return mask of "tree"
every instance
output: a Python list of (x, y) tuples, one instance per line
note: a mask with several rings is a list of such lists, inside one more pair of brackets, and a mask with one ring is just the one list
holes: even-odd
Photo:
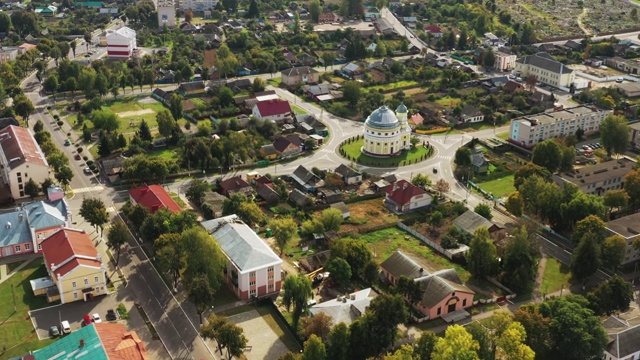
[(254, 93), (263, 91), (266, 89), (267, 83), (264, 79), (260, 77), (255, 77), (252, 84), (252, 90)]
[(444, 218), (443, 214), (439, 211), (434, 211), (429, 218), (429, 224), (433, 227), (437, 227), (441, 225)]
[(252, 0), (250, 4), (249, 9), (247, 13), (247, 18), (258, 18), (260, 14), (260, 13), (257, 1), (256, 0)]
[(640, 169), (636, 169), (631, 171), (625, 176), (624, 181), (624, 189), (629, 196), (631, 205), (636, 209), (640, 204)]
[(2, 11), (4, 12), (0, 12), (0, 32), (7, 33), (8, 33), (10, 28), (12, 24), (10, 15), (6, 12)]
[(529, 163), (517, 169), (514, 174), (514, 187), (519, 190), (524, 181), (534, 176), (537, 176), (543, 180), (547, 182), (551, 180), (552, 174), (545, 168), (541, 166), (537, 165), (533, 163)]
[(127, 217), (131, 222), (136, 229), (140, 229), (144, 221), (149, 215), (149, 211), (144, 207), (138, 204), (130, 207), (128, 211), (125, 213)]
[(532, 93), (535, 92), (536, 87), (537, 83), (538, 80), (536, 75), (532, 74), (529, 74), (525, 79), (525, 86), (528, 91)]
[(402, 296), (410, 302), (408, 303), (414, 304), (418, 303), (421, 299), (423, 294), (422, 290), (420, 289), (420, 285), (411, 279), (403, 275), (397, 279), (397, 280), (394, 286), (394, 291)]
[[(373, 356), (380, 353), (385, 349), (393, 345), (397, 337), (397, 326), (408, 320), (408, 312), (406, 308), (405, 303), (401, 295), (381, 294), (373, 299), (367, 309), (367, 314), (361, 318), (366, 329), (363, 334), (369, 339), (369, 344), (365, 350), (359, 353), (365, 357)], [(370, 340), (375, 338), (375, 342), (371, 342)], [(352, 336), (354, 335), (353, 328), (352, 329)]]
[(439, 179), (436, 183), (435, 185), (435, 189), (441, 194), (446, 193), (450, 191), (450, 185), (447, 181), (443, 179)]
[(312, 334), (310, 338), (304, 343), (304, 351), (301, 357), (301, 360), (323, 360), (327, 359), (326, 349), (322, 339), (317, 336)]
[(182, 118), (183, 107), (182, 100), (183, 100), (182, 96), (181, 96), (174, 92), (171, 96), (169, 100), (169, 109), (173, 117), (176, 121)]
[(417, 186), (420, 187), (425, 188), (429, 186), (431, 186), (432, 182), (428, 175), (417, 173), (411, 180), (412, 184)]
[(332, 328), (329, 334), (327, 342), (327, 358), (334, 360), (349, 360), (350, 337), (350, 329), (344, 322), (340, 322)]
[(70, 47), (73, 53), (73, 57), (75, 58), (76, 56), (76, 52), (77, 44), (76, 40), (74, 40), (70, 42)]
[(339, 286), (343, 286), (348, 284), (352, 276), (351, 268), (348, 262), (342, 258), (338, 257), (332, 257), (325, 267), (326, 271), (330, 272), (332, 281), (333, 281)]
[(35, 110), (32, 102), (25, 94), (20, 94), (14, 98), (13, 107), (14, 111), (17, 115), (22, 117), (25, 122), (27, 128), (29, 123), (28, 121), (30, 116)]
[(270, 221), (269, 226), (272, 229), (276, 244), (280, 251), (280, 257), (284, 252), (286, 246), (296, 233), (297, 231), (297, 224), (293, 219), (289, 218), (282, 218)]
[(119, 259), (122, 247), (122, 246), (126, 244), (128, 240), (130, 235), (129, 230), (126, 226), (122, 221), (116, 221), (109, 230), (106, 243), (108, 247), (111, 251), (116, 251), (116, 259), (115, 264), (117, 269), (119, 266)]
[(537, 272), (537, 261), (531, 249), (531, 245), (528, 238), (528, 232), (524, 226), (514, 232), (513, 237), (509, 238), (503, 257), (502, 269), (504, 274), (503, 281), (510, 289), (519, 293), (531, 289), (533, 286)]
[(98, 147), (98, 154), (103, 157), (106, 156), (110, 155), (113, 150), (112, 147), (112, 143), (109, 137), (105, 134), (101, 134), (100, 139), (100, 141)]
[(601, 249), (601, 254), (602, 264), (606, 267), (616, 271), (624, 259), (626, 252), (626, 248), (627, 244), (625, 238), (619, 235), (613, 235), (606, 238), (602, 244)]
[(496, 342), (497, 348), (497, 358), (507, 360), (535, 360), (535, 354), (531, 348), (525, 344), (526, 334), (524, 327), (519, 322), (512, 322), (502, 334)]
[(292, 321), (294, 330), (298, 328), (298, 322), (301, 315), (307, 308), (307, 302), (312, 296), (312, 287), (309, 278), (303, 274), (296, 275), (290, 275), (286, 277), (282, 286), (282, 289), (284, 293), (283, 298), (283, 304), (287, 309), (288, 312), (293, 305)]
[(219, 341), (220, 336), (220, 332), (223, 326), (228, 322), (226, 317), (218, 315), (214, 313), (207, 317), (205, 324), (201, 325), (200, 330), (200, 334), (204, 339), (208, 339), (215, 340), (218, 344), (218, 349), (221, 354), (223, 350)]
[(348, 102), (352, 106), (357, 104), (360, 99), (362, 95), (361, 84), (355, 81), (345, 81), (342, 86), (343, 96), (344, 100)]
[(607, 156), (611, 156), (613, 154), (624, 154), (628, 148), (630, 139), (630, 133), (627, 119), (623, 116), (619, 116), (610, 114), (605, 119), (600, 125), (599, 128), (601, 136), (601, 141), (604, 148), (607, 152)]
[(428, 330), (422, 332), (417, 342), (414, 346), (413, 351), (413, 359), (418, 360), (430, 360), (436, 343), (438, 339), (437, 335), (433, 332)]
[(524, 209), (524, 202), (521, 195), (518, 191), (513, 191), (508, 197), (505, 206), (508, 211), (515, 216), (519, 217), (522, 216)]
[(329, 66), (333, 66), (334, 63), (336, 59), (336, 55), (334, 52), (330, 51), (326, 51), (322, 53), (321, 58), (323, 62), (326, 72), (327, 67)]
[(621, 210), (627, 207), (629, 203), (630, 198), (626, 191), (622, 189), (617, 190), (610, 190), (605, 193), (603, 197), (603, 204), (609, 208), (609, 215), (614, 209)]
[(562, 152), (560, 145), (553, 139), (549, 139), (539, 143), (534, 147), (532, 158), (532, 162), (535, 164), (545, 168), (551, 173), (555, 173), (559, 169), (561, 164)]
[(243, 329), (239, 326), (231, 322), (227, 322), (220, 328), (219, 333), (218, 341), (221, 347), (227, 349), (227, 356), (228, 360), (230, 360), (234, 357), (240, 357), (248, 341), (243, 333)]
[(462, 167), (467, 167), (471, 166), (472, 162), (471, 161), (471, 151), (468, 147), (464, 146), (457, 149), (454, 158), (454, 162), (457, 166)]
[[(178, 216), (174, 215), (170, 218), (176, 226), (173, 230), (176, 232), (181, 232), (181, 238), (185, 251), (185, 268), (183, 274), (183, 278), (187, 289), (191, 288), (194, 280), (201, 276), (205, 277), (211, 289), (214, 293), (218, 290), (223, 281), (223, 270), (226, 265), (226, 259), (219, 246), (217, 241), (214, 241), (204, 228), (195, 227), (191, 220), (187, 221), (181, 220)], [(179, 224), (182, 228), (177, 227)], [(194, 217), (193, 222), (196, 222)]]
[(111, 133), (119, 128), (120, 123), (116, 114), (110, 111), (102, 110), (96, 110), (91, 113), (90, 118), (96, 129), (104, 130), (108, 133)]
[(475, 212), (479, 215), (490, 221), (491, 220), (493, 216), (491, 212), (491, 208), (487, 204), (481, 203), (474, 208), (474, 212)]
[(81, 205), (80, 211), (80, 215), (88, 222), (97, 230), (98, 228), (102, 229), (103, 225), (107, 223), (109, 219), (104, 203), (98, 198), (84, 198)]
[(583, 281), (585, 280), (596, 272), (601, 263), (599, 247), (595, 240), (590, 235), (592, 234), (585, 234), (585, 235), (574, 250), (572, 257), (571, 268), (572, 274), (579, 280)]
[(431, 360), (449, 360), (453, 359), (468, 360), (479, 360), (477, 352), (479, 349), (479, 343), (469, 334), (465, 328), (456, 324), (451, 326), (447, 327), (444, 338), (438, 338), (433, 349), (431, 356)]
[(169, 233), (163, 234), (154, 242), (154, 252), (157, 263), (160, 270), (172, 277), (173, 288), (176, 290), (180, 276), (186, 265), (185, 260), (185, 251), (184, 246), (181, 241), (181, 236), (176, 233)]
[(202, 316), (203, 312), (209, 308), (213, 299), (215, 292), (211, 286), (208, 280), (206, 275), (202, 274), (194, 277), (190, 282), (188, 288), (188, 295), (189, 299), (194, 305), (199, 316), (200, 320), (200, 324), (203, 325)]
[(58, 77), (54, 74), (50, 74), (45, 80), (43, 84), (43, 88), (47, 93), (51, 93), (53, 96), (54, 102), (55, 100), (55, 94), (59, 86)]
[(138, 129), (137, 134), (142, 140), (147, 141), (152, 141), (153, 139), (149, 126), (144, 119), (143, 119), (139, 126), (139, 131)]
[(339, 230), (341, 223), (342, 225), (343, 219), (342, 213), (339, 209), (331, 208), (323, 210), (321, 215), (320, 220), (324, 227), (325, 231), (335, 231)]
[(158, 125), (158, 129), (160, 134), (166, 138), (170, 136), (173, 130), (177, 124), (172, 115), (170, 111), (164, 109), (157, 113), (156, 118)]
[(73, 172), (70, 167), (66, 166), (63, 166), (56, 172), (54, 176), (59, 183), (62, 184), (65, 189), (67, 188), (70, 183), (74, 175)]
[(483, 57), (482, 62), (483, 67), (486, 68), (492, 68), (496, 65), (495, 64), (496, 57), (492, 47), (488, 47), (484, 52), (482, 56)]
[(618, 275), (616, 273), (604, 283), (600, 284), (593, 292), (588, 294), (591, 305), (590, 307), (598, 314), (605, 314), (609, 316), (618, 311), (621, 312), (625, 312), (629, 310), (629, 305), (634, 299), (634, 294), (632, 286)]
[(191, 182), (185, 194), (188, 200), (199, 206), (201, 205), (203, 200), (206, 193), (211, 190), (211, 186), (207, 181), (198, 179), (191, 180)]
[(572, 239), (573, 243), (577, 245), (585, 236), (590, 236), (597, 244), (601, 244), (605, 238), (606, 234), (606, 224), (601, 218), (591, 215), (577, 222), (574, 231), (572, 235)]
[(324, 312), (320, 312), (312, 316), (306, 317), (302, 320), (303, 334), (304, 338), (308, 338), (312, 335), (315, 335), (324, 341), (326, 341), (331, 331), (333, 320), (331, 316)]
[(40, 192), (40, 185), (33, 180), (32, 178), (29, 178), (24, 187), (24, 190), (25, 194), (26, 194), (32, 198), (34, 198), (38, 196)]
[(486, 276), (490, 276), (496, 273), (498, 264), (496, 248), (493, 242), (490, 238), (488, 230), (486, 227), (482, 227), (475, 231), (473, 240), (469, 243), (469, 249), (467, 256), (468, 267), (471, 274), (477, 278), (482, 278)]
[(52, 186), (53, 186), (53, 182), (50, 178), (46, 178), (41, 184), (40, 183), (41, 191), (46, 194), (48, 189)]

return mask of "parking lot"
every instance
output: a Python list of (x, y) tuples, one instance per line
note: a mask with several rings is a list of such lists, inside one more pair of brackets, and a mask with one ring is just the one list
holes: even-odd
[(54, 325), (60, 326), (60, 322), (65, 320), (69, 322), (71, 327), (71, 332), (80, 329), (84, 316), (98, 313), (103, 321), (106, 322), (106, 314), (109, 309), (116, 309), (117, 305), (122, 301), (117, 299), (117, 293), (98, 297), (93, 300), (85, 302), (81, 301), (60, 305), (58, 305), (29, 312), (34, 327), (40, 340), (45, 339), (50, 337), (49, 330)]

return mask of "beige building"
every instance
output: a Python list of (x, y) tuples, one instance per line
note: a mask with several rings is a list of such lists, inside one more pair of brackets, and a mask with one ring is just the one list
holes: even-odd
[(513, 54), (508, 54), (501, 52), (495, 52), (495, 63), (494, 68), (498, 70), (506, 71), (514, 69), (516, 64), (517, 56)]
[(530, 148), (534, 146), (539, 142), (555, 137), (571, 135), (575, 134), (578, 129), (582, 129), (587, 135), (598, 131), (600, 124), (611, 111), (600, 109), (594, 106), (581, 105), (576, 107), (524, 116), (511, 120), (509, 136), (509, 141), (523, 147)]
[(20, 199), (29, 196), (24, 192), (24, 187), (29, 179), (33, 179), (38, 185), (49, 177), (49, 166), (43, 153), (29, 129), (12, 125), (0, 130), (0, 181), (2, 181), (2, 186), (8, 187), (12, 195), (13, 199)]
[(319, 82), (319, 74), (316, 70), (311, 67), (307, 66), (303, 66), (299, 67), (295, 67), (281, 71), (282, 84), (283, 83), (288, 86), (294, 86), (300, 83), (309, 84), (315, 84)]
[(550, 55), (547, 53), (542, 52), (526, 56), (517, 60), (515, 64), (515, 70), (521, 73), (523, 79), (530, 75), (535, 75), (538, 81), (555, 87), (568, 88), (573, 84), (575, 78), (575, 74), (573, 70), (562, 63), (557, 61)]
[(19, 48), (17, 47), (4, 47), (0, 46), (0, 64), (9, 61), (15, 61), (19, 53)]
[(586, 166), (580, 169), (555, 175), (556, 181), (560, 184), (567, 183), (571, 183), (575, 185), (582, 191), (587, 194), (602, 195), (608, 191), (622, 189), (624, 185), (624, 178), (633, 169), (634, 162), (625, 158), (616, 160), (612, 160), (591, 166)]
[(636, 261), (640, 259), (640, 253), (633, 245), (634, 241), (640, 236), (640, 213), (636, 213), (631, 215), (626, 216), (607, 222), (606, 227), (607, 228), (608, 236), (613, 235), (619, 235), (625, 238), (627, 244), (624, 258), (621, 264), (624, 265)]
[(630, 130), (630, 146), (635, 149), (640, 149), (640, 122), (635, 122), (637, 123), (630, 124), (628, 125)]
[(616, 84), (616, 86), (615, 86), (620, 93), (627, 97), (636, 97), (640, 96), (640, 83), (636, 82), (623, 82), (625, 83)]
[(157, 8), (158, 24), (161, 30), (165, 25), (169, 28), (174, 28), (176, 25), (176, 8), (175, 4), (173, 0), (158, 0), (157, 4)]
[(89, 301), (95, 296), (107, 294), (107, 281), (105, 269), (100, 256), (91, 239), (84, 230), (64, 228), (59, 230), (44, 240), (41, 244), (44, 261), (49, 276), (55, 285), (47, 289), (47, 297), (48, 301), (60, 300), (61, 304), (80, 300)]

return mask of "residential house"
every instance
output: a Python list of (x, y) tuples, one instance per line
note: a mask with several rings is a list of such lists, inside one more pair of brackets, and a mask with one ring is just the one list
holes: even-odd
[(325, 23), (331, 23), (338, 22), (341, 20), (339, 16), (333, 12), (331, 11), (325, 10), (319, 15), (319, 19), (318, 23), (322, 24)]
[(373, 19), (374, 23), (374, 26), (378, 32), (384, 35), (389, 35), (396, 34), (396, 30), (391, 22), (384, 18), (379, 18)]
[(101, 2), (93, 1), (85, 1), (83, 2), (74, 2), (74, 6), (77, 7), (96, 8), (96, 9), (101, 8), (105, 6), (105, 3)]
[(350, 79), (354, 79), (362, 75), (364, 70), (361, 66), (356, 63), (352, 62), (342, 67), (341, 72), (342, 76), (347, 78)]
[(276, 204), (279, 202), (280, 198), (279, 194), (270, 186), (261, 186), (263, 187), (259, 188), (257, 194), (269, 204)]
[(474, 106), (470, 104), (466, 104), (462, 109), (460, 117), (462, 123), (475, 123), (484, 121), (484, 113)]
[(222, 216), (223, 206), (224, 202), (227, 198), (219, 193), (211, 191), (206, 192), (203, 201), (203, 205), (205, 202), (208, 206), (211, 212), (210, 214), (212, 218), (217, 218)]
[(636, 122), (628, 125), (630, 132), (630, 147), (633, 149), (640, 149), (640, 122)]
[(330, 205), (330, 206), (332, 209), (336, 209), (340, 211), (343, 219), (346, 219), (350, 217), (350, 210), (347, 205), (343, 202), (338, 202)]
[(62, 359), (84, 357), (90, 359), (135, 360), (146, 360), (150, 358), (142, 341), (135, 331), (131, 331), (127, 330), (124, 324), (116, 323), (92, 323), (65, 335), (46, 347), (33, 351), (30, 356), (23, 357), (23, 359), (43, 360), (47, 360), (59, 358)]
[(163, 90), (159, 88), (155, 88), (151, 94), (151, 97), (163, 103), (164, 103), (170, 98), (170, 94)]
[(229, 197), (235, 193), (247, 194), (253, 191), (252, 187), (244, 180), (243, 180), (241, 176), (235, 176), (221, 181), (218, 185), (218, 190), (223, 196)]
[(192, 82), (187, 82), (181, 83), (177, 89), (177, 93), (183, 96), (196, 96), (204, 94), (206, 91), (206, 87), (204, 81), (194, 81)]
[(19, 49), (16, 47), (4, 47), (0, 46), (0, 64), (9, 61), (15, 61), (19, 53)]
[(107, 178), (109, 182), (113, 185), (120, 185), (121, 181), (124, 174), (124, 158), (118, 155), (117, 156), (100, 160), (98, 162), (101, 171)]
[(336, 190), (325, 188), (322, 189), (318, 191), (317, 197), (321, 199), (326, 203), (331, 204), (344, 201), (343, 200), (343, 195), (341, 191), (340, 190)]
[(272, 160), (276, 159), (279, 155), (279, 153), (275, 148), (273, 144), (268, 144), (261, 146), (261, 147), (259, 151), (263, 158), (268, 160)]
[(490, 163), (489, 162), (486, 158), (484, 154), (484, 152), (475, 150), (477, 151), (474, 151), (471, 158), (472, 160), (472, 169), (475, 173), (480, 174), (486, 174), (488, 171)]
[(491, 235), (501, 230), (498, 226), (494, 224), (490, 221), (475, 212), (471, 210), (467, 210), (466, 212), (456, 218), (452, 223), (454, 227), (471, 235), (474, 235), (477, 230), (482, 227), (486, 227)]
[(494, 69), (502, 71), (509, 71), (514, 69), (516, 64), (517, 56), (514, 54), (509, 54), (499, 51), (495, 53), (495, 60)]
[(284, 158), (293, 157), (299, 155), (302, 151), (302, 144), (299, 137), (296, 135), (289, 135), (285, 137), (280, 136), (275, 139), (273, 143), (273, 147), (278, 153), (280, 158)]
[(258, 189), (260, 189), (265, 186), (272, 187), (273, 189), (273, 183), (271, 179), (265, 176), (259, 176), (255, 178), (250, 182)]
[(409, 117), (408, 122), (411, 129), (414, 130), (423, 124), (425, 119), (424, 118), (420, 113), (415, 113)]
[(513, 94), (514, 93), (520, 91), (524, 91), (525, 87), (519, 83), (511, 80), (509, 80), (502, 88), (505, 92)]
[(70, 302), (82, 300), (90, 300), (95, 296), (107, 294), (107, 279), (102, 260), (89, 235), (83, 230), (64, 228), (57, 231), (44, 240), (41, 244), (44, 261), (49, 277), (53, 280), (54, 286), (47, 291), (47, 298), (49, 302), (58, 300), (63, 304)]
[(573, 51), (580, 52), (582, 52), (584, 48), (584, 45), (581, 43), (574, 40), (569, 40), (563, 45)]
[(616, 89), (626, 97), (636, 97), (640, 96), (640, 83), (636, 82), (627, 82), (625, 83), (615, 84)]
[(58, 9), (56, 6), (50, 5), (49, 6), (39, 7), (35, 7), (34, 10), (35, 13), (45, 17), (54, 17), (57, 13)]
[(314, 305), (309, 308), (309, 312), (314, 316), (320, 313), (324, 313), (330, 316), (336, 324), (341, 322), (349, 325), (364, 313), (366, 309), (370, 304), (374, 297), (378, 294), (370, 288), (366, 288), (355, 292), (351, 294), (337, 296), (335, 299), (327, 301)]
[(443, 36), (444, 33), (440, 26), (434, 25), (428, 25), (430, 26), (425, 26), (424, 31), (425, 29), (425, 33), (430, 34), (435, 38), (439, 38)]
[(406, 213), (411, 211), (429, 206), (431, 204), (432, 198), (425, 190), (412, 184), (408, 181), (403, 179), (393, 183), (393, 185), (386, 188), (386, 192), (385, 203), (388, 208), (397, 213)]
[(611, 111), (598, 109), (597, 107), (590, 105), (580, 105), (575, 107), (519, 117), (511, 120), (509, 140), (512, 143), (522, 147), (531, 148), (539, 142), (552, 138), (564, 136), (573, 135), (578, 129), (582, 129), (587, 136), (598, 131), (600, 124)]
[(429, 319), (434, 319), (452, 313), (463, 310), (472, 306), (475, 293), (462, 283), (455, 270), (456, 269), (449, 269), (441, 270), (431, 274), (422, 267), (417, 260), (407, 255), (400, 251), (395, 251), (391, 256), (381, 263), (380, 267), (384, 276), (391, 284), (395, 284), (399, 278), (403, 276), (415, 282), (419, 285), (421, 296), (420, 300), (415, 304), (413, 304), (414, 308), (420, 312)]
[(626, 158), (616, 159), (573, 170), (569, 172), (565, 172), (554, 175), (554, 179), (558, 184), (571, 183), (578, 187), (582, 191), (587, 194), (599, 195), (603, 195), (610, 190), (624, 189), (625, 176), (632, 171), (635, 162)]
[(623, 237), (626, 243), (625, 254), (623, 259), (621, 265), (629, 264), (638, 261), (640, 258), (640, 253), (633, 243), (640, 238), (640, 213), (636, 213), (612, 220), (606, 223), (606, 229), (608, 236), (613, 235), (619, 235)]
[[(611, 328), (605, 322), (605, 331), (607, 332), (608, 344), (605, 346), (603, 360), (634, 360), (640, 358), (640, 323), (630, 324), (630, 322), (635, 320), (624, 320), (620, 318), (611, 317), (619, 324), (615, 327)], [(607, 321), (612, 321), (610, 317)]]
[[(171, 29), (176, 27), (176, 10), (175, 5), (176, 5), (174, 0), (160, 0), (156, 3), (158, 26), (161, 31), (164, 27)], [(191, 11), (197, 11), (194, 7)], [(183, 1), (178, 1), (182, 5)]]
[(295, 186), (302, 190), (306, 192), (312, 193), (316, 192), (317, 188), (324, 186), (324, 181), (319, 177), (305, 167), (301, 165), (291, 174), (291, 178), (293, 181)]
[(5, 118), (0, 118), (0, 130), (4, 129), (7, 127), (12, 125), (15, 126), (19, 127), (20, 125), (19, 121), (17, 120), (13, 117), (3, 117)]
[(291, 114), (292, 110), (290, 105), (288, 101), (284, 100), (269, 100), (265, 101), (261, 101), (255, 104), (252, 110), (252, 114), (258, 119), (262, 122), (268, 121), (272, 121), (279, 125), (281, 125), (287, 120), (291, 118)]
[(521, 73), (522, 79), (530, 75), (535, 75), (538, 82), (544, 83), (559, 88), (570, 88), (575, 80), (575, 73), (571, 68), (556, 60), (550, 55), (544, 52), (540, 52), (535, 54), (526, 56), (519, 59), (516, 62), (515, 70)]
[(307, 195), (298, 189), (294, 189), (289, 193), (288, 200), (298, 208), (303, 208), (313, 203), (312, 198)]
[(219, 1), (217, 0), (182, 0), (178, 2), (180, 11), (185, 11), (190, 9), (196, 12), (201, 13), (199, 12), (209, 11), (215, 8)]
[(325, 137), (329, 135), (326, 125), (320, 121), (313, 115), (296, 115), (296, 120), (299, 124), (303, 122), (311, 126), (316, 134)]
[(293, 67), (289, 69), (283, 70), (281, 73), (282, 83), (288, 86), (295, 86), (301, 83), (308, 84), (314, 84), (318, 83), (319, 79), (319, 72), (309, 66), (301, 66), (299, 67)]
[(30, 50), (37, 49), (37, 45), (32, 44), (28, 43), (24, 43), (18, 46), (18, 55), (23, 54), (29, 51)]
[(49, 167), (44, 154), (35, 139), (30, 129), (12, 125), (0, 130), (0, 159), (1, 179), (3, 184), (11, 194), (14, 200), (23, 199), (29, 195), (24, 192), (24, 187), (30, 178), (38, 184), (39, 184), (50, 178)]
[(365, 15), (365, 21), (374, 21), (381, 18), (379, 10), (374, 7), (366, 7), (365, 10), (364, 17)]
[(291, 65), (295, 65), (293, 64), (297, 63), (297, 58), (291, 51), (286, 48), (283, 48), (282, 52), (284, 59)]
[(306, 53), (304, 53), (300, 55), (298, 59), (299, 64), (303, 66), (312, 66), (316, 65), (317, 61), (316, 58)]
[(357, 184), (362, 182), (362, 174), (358, 171), (348, 166), (341, 164), (333, 171), (337, 174), (341, 176), (344, 182), (348, 185)]
[(137, 47), (136, 36), (136, 32), (128, 27), (125, 26), (116, 30), (106, 30), (106, 38), (107, 54), (109, 58), (117, 58), (124, 59), (132, 57), (134, 51)]
[(226, 86), (230, 88), (236, 93), (240, 92), (243, 90), (249, 89), (252, 85), (251, 80), (246, 78), (242, 79), (231, 80), (226, 82)]
[(254, 232), (252, 228), (243, 222), (235, 214), (216, 219), (202, 222), (201, 225), (213, 236), (212, 241), (217, 241), (227, 259), (227, 263), (223, 271), (225, 280), (230, 289), (242, 300), (246, 300), (277, 295), (280, 291), (282, 280), (281, 275), (282, 261), (265, 242)]
[(180, 207), (167, 192), (163, 186), (159, 185), (150, 185), (144, 184), (142, 186), (129, 190), (129, 196), (131, 204), (135, 205), (137, 204), (142, 206), (148, 210), (151, 215), (161, 209), (166, 209), (173, 213), (177, 213), (181, 211)]

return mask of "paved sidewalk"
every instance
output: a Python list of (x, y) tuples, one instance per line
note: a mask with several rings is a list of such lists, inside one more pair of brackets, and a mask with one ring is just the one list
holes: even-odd
[(15, 268), (12, 272), (7, 274), (6, 272), (7, 268), (6, 269), (7, 264), (1, 264), (0, 267), (1, 276), (0, 280), (0, 284), (2, 283), (8, 279), (23, 268), (34, 260), (38, 258), (40, 258), (40, 256), (33, 256), (31, 257), (26, 259), (22, 264)]

